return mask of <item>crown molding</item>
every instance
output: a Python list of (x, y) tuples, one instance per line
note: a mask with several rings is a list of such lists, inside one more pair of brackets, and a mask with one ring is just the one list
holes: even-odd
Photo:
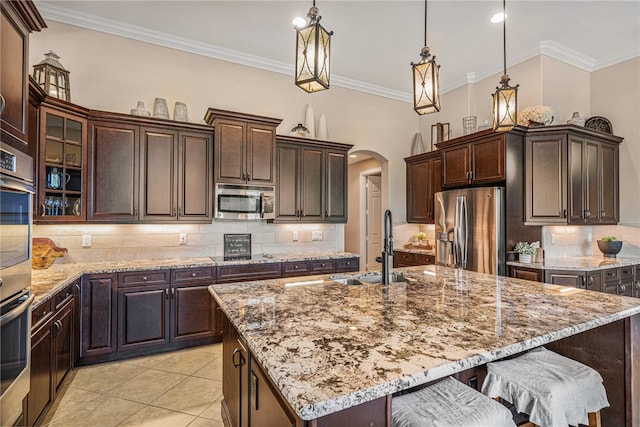
[[(248, 66), (277, 73), (293, 76), (294, 65), (206, 43), (178, 36), (77, 11), (39, 1), (38, 8), (43, 17), (49, 20), (148, 43), (225, 61)], [(331, 75), (331, 85), (405, 102), (412, 103), (412, 94), (336, 75)]]
[(564, 45), (550, 40), (544, 40), (539, 43), (539, 53), (589, 72), (593, 71), (596, 61), (595, 59), (587, 55), (583, 54)]

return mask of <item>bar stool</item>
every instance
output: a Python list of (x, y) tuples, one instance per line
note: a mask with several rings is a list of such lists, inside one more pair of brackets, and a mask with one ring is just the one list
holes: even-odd
[(583, 424), (591, 426), (600, 426), (600, 410), (609, 406), (602, 378), (597, 371), (581, 363), (540, 347), (510, 360), (487, 363), (487, 374), (482, 387), (482, 392), (492, 398), (500, 397), (514, 404), (517, 411), (528, 414), (530, 422), (540, 426), (562, 426)]
[(515, 427), (512, 414), (506, 407), (492, 399), (452, 378), (449, 377), (433, 385), (392, 399), (392, 427)]

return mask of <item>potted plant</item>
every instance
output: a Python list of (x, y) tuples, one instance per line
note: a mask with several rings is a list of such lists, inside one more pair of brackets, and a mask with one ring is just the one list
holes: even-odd
[(599, 249), (603, 254), (604, 257), (615, 258), (620, 251), (622, 247), (623, 242), (618, 240), (615, 236), (605, 236), (601, 238), (603, 239), (598, 240), (597, 243)]
[(421, 246), (423, 245), (423, 241), (426, 237), (426, 234), (423, 232), (418, 232), (415, 236), (418, 241), (418, 245)]
[(519, 262), (527, 264), (530, 264), (532, 260), (532, 255), (536, 254), (537, 248), (531, 244), (527, 242), (519, 242), (514, 246), (514, 251), (519, 254)]

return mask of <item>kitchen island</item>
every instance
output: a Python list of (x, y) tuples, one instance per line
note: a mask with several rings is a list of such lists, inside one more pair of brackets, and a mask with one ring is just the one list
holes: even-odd
[[(280, 420), (285, 419), (288, 425), (389, 425), (392, 394), (543, 345), (598, 369), (604, 378), (612, 407), (603, 411), (603, 425), (639, 425), (640, 416), (640, 300), (570, 288), (435, 266), (423, 266), (396, 270), (404, 273), (405, 281), (387, 285), (373, 284), (376, 275), (360, 276), (362, 284), (350, 286), (349, 275), (319, 276), (218, 285), (209, 289), (227, 317), (223, 339), (224, 347), (223, 390), (223, 418), (230, 425), (269, 425), (268, 402), (280, 404)], [(261, 391), (266, 388), (271, 392), (266, 399)]]

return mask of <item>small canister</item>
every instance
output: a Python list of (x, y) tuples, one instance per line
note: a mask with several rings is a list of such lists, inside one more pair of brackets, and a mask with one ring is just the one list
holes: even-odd
[(537, 248), (536, 252), (535, 261), (537, 263), (543, 263), (544, 261), (544, 249), (542, 248)]

